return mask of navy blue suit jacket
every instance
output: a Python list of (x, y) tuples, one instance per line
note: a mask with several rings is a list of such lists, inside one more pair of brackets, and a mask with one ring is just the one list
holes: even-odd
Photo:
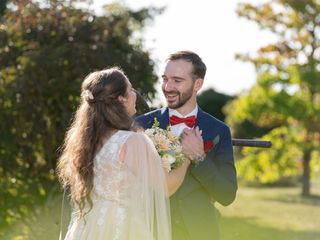
[[(185, 240), (189, 239), (214, 240), (219, 239), (218, 213), (214, 206), (214, 202), (216, 201), (225, 206), (231, 204), (235, 199), (237, 188), (236, 170), (234, 164), (232, 141), (229, 127), (224, 123), (198, 108), (196, 124), (202, 131), (202, 135), (204, 142), (211, 143), (212, 149), (208, 153), (204, 161), (197, 166), (190, 166), (187, 172), (183, 183), (179, 189), (170, 199), (173, 236), (173, 240)], [(163, 108), (139, 116), (135, 119), (137, 123), (145, 129), (151, 128), (154, 122), (154, 117), (158, 120), (161, 128), (165, 129), (169, 124), (169, 116), (167, 108)]]

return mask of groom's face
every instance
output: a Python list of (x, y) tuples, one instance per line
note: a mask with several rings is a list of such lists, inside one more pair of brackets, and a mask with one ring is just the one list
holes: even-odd
[(170, 60), (167, 64), (165, 68), (164, 74), (162, 76), (163, 81), (162, 86), (162, 90), (166, 99), (168, 107), (172, 109), (177, 109), (189, 103), (191, 100), (196, 98), (196, 94), (197, 92), (195, 88), (195, 82), (192, 78), (192, 69), (193, 71), (192, 63), (181, 59), (182, 60)]

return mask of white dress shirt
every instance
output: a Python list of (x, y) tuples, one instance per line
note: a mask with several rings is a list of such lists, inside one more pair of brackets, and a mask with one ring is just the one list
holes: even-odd
[[(169, 118), (173, 115), (178, 116), (176, 117), (184, 118), (188, 117), (193, 116), (197, 117), (198, 110), (198, 106), (196, 104), (196, 107), (189, 113), (185, 115), (180, 114), (178, 111), (169, 108)], [(185, 128), (189, 128), (190, 129), (185, 123), (180, 123), (173, 126), (170, 126), (171, 130), (172, 133), (176, 136), (180, 136), (183, 131)]]

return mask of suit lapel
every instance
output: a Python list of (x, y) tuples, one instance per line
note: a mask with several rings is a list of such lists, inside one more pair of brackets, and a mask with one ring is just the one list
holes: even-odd
[(158, 119), (159, 123), (159, 127), (163, 129), (166, 129), (169, 124), (169, 113), (168, 108), (162, 108), (160, 112), (160, 117)]
[(198, 107), (198, 111), (196, 119), (196, 126), (199, 126), (200, 127), (202, 123), (203, 119), (203, 113), (200, 107)]
[(198, 110), (196, 122), (196, 126), (198, 126), (201, 131), (202, 129), (202, 136), (204, 140), (210, 139), (209, 138), (209, 134), (208, 127), (210, 126), (207, 126), (206, 121), (206, 116), (203, 111), (199, 106), (198, 109)]

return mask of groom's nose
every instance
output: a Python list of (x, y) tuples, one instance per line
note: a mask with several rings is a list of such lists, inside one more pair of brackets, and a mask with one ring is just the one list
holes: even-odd
[(163, 88), (166, 92), (170, 92), (170, 91), (174, 90), (174, 85), (172, 81), (169, 80), (167, 81), (163, 84)]

